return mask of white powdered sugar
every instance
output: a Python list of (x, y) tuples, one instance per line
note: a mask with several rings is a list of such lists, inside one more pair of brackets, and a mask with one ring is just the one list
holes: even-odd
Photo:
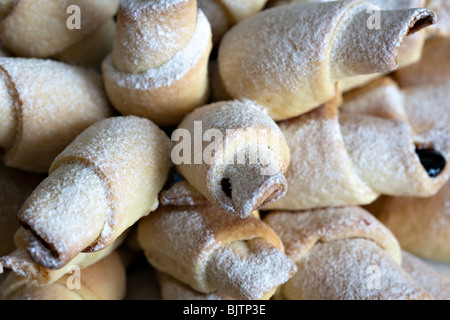
[(138, 90), (143, 90), (171, 85), (175, 81), (182, 79), (196, 64), (198, 60), (204, 53), (211, 39), (211, 27), (206, 17), (201, 10), (199, 10), (196, 31), (187, 45), (173, 56), (171, 60), (159, 67), (148, 70), (140, 73), (126, 73), (118, 71), (114, 66), (112, 55), (108, 56), (103, 64), (104, 72), (108, 73), (111, 79), (119, 86)]
[(166, 10), (172, 7), (184, 2), (188, 2), (190, 0), (121, 0), (120, 5), (137, 18), (139, 18), (140, 14), (145, 10), (150, 10), (158, 12), (161, 11)]

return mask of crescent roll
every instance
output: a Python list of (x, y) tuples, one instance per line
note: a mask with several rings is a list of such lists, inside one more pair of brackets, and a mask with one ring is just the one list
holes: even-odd
[(112, 111), (102, 84), (101, 77), (97, 72), (55, 61), (31, 58), (0, 58), (0, 94), (2, 98), (0, 104), (0, 146), (4, 151), (1, 157), (4, 163), (8, 166), (28, 171), (46, 173), (54, 159), (61, 152), (85, 129), (91, 125), (112, 115)]
[(6, 255), (0, 257), (0, 266), (11, 271), (34, 286), (44, 286), (52, 284), (58, 281), (68, 273), (75, 267), (81, 269), (86, 268), (96, 263), (117, 249), (123, 243), (128, 231), (122, 235), (109, 246), (103, 250), (92, 253), (80, 253), (64, 266), (59, 269), (50, 270), (40, 265), (33, 260), (27, 251), (30, 239), (30, 232), (23, 228), (19, 228), (14, 235), (14, 239), (15, 249)]
[[(171, 276), (198, 292), (205, 294), (212, 294), (218, 292), (234, 299), (250, 300), (269, 299), (274, 293), (277, 286), (287, 281), (296, 269), (291, 261), (285, 257), (283, 246), (277, 234), (258, 218), (260, 217), (255, 213), (245, 218), (224, 214), (216, 207), (209, 204), (197, 204), (187, 201), (183, 206), (179, 200), (174, 202), (165, 202), (154, 212), (139, 221), (138, 228), (138, 239), (148, 261), (154, 268)], [(169, 189), (168, 193), (177, 192), (178, 188), (173, 190)], [(181, 197), (185, 198), (186, 190)], [(174, 198), (173, 194), (166, 199)]]
[(224, 34), (233, 26), (237, 23), (255, 14), (263, 9), (267, 1), (268, 0), (248, 0), (244, 1), (238, 0), (198, 0), (198, 6), (204, 12), (211, 24), (213, 36), (213, 44), (218, 45)]
[(269, 209), (290, 210), (306, 210), (311, 208), (362, 205), (369, 204), (382, 195), (428, 197), (436, 194), (448, 180), (450, 171), (449, 161), (450, 153), (450, 134), (445, 130), (438, 129), (419, 134), (415, 134), (410, 125), (404, 122), (351, 113), (339, 114), (335, 102), (331, 101), (305, 115), (280, 123), (280, 128), (287, 140), (291, 153), (291, 163), (285, 175), (288, 182), (289, 188), (285, 196), (265, 208)]
[(172, 141), (178, 141), (171, 152), (178, 171), (190, 184), (212, 203), (226, 212), (243, 217), (247, 216), (252, 212), (280, 198), (286, 193), (287, 185), (284, 175), (289, 165), (290, 159), (290, 152), (285, 139), (277, 124), (266, 114), (260, 106), (249, 100), (219, 102), (201, 107), (186, 116), (172, 135)]
[(414, 280), (429, 292), (435, 299), (440, 300), (450, 300), (450, 277), (449, 277), (435, 269), (434, 267), (416, 256), (408, 252), (403, 250), (402, 253), (402, 268), (412, 276)]
[(98, 262), (90, 266), (79, 271), (79, 283), (73, 284), (75, 275), (67, 274), (54, 283), (44, 286), (35, 286), (22, 277), (14, 273), (9, 274), (0, 288), (0, 299), (3, 300), (121, 300), (125, 298), (126, 284), (126, 271), (118, 254), (114, 251)]
[(196, 0), (168, 1), (161, 0), (153, 1), (123, 0), (118, 13), (113, 52), (104, 60), (102, 68), (106, 89), (114, 107), (123, 115), (134, 115), (147, 118), (161, 126), (172, 126), (178, 124), (185, 114), (204, 104), (209, 97), (208, 62), (212, 47), (211, 27), (208, 20), (202, 11), (198, 9)]
[(297, 265), (297, 271), (292, 278), (278, 288), (276, 295), (276, 299), (293, 300), (411, 300), (433, 299), (430, 293), (417, 284), (413, 279), (401, 266), (402, 253), (399, 244), (390, 231), (386, 228), (368, 212), (358, 207), (343, 207), (339, 208), (329, 208), (300, 212), (271, 212), (264, 218), (265, 222), (279, 234), (285, 246), (287, 256)]
[(18, 214), (18, 220), (31, 234), (27, 250), (33, 260), (48, 269), (60, 269), (81, 252), (93, 252), (103, 249), (112, 243), (126, 230), (141, 218), (157, 208), (158, 204), (158, 194), (164, 185), (171, 167), (170, 154), (171, 143), (165, 133), (149, 120), (133, 116), (109, 118), (93, 125), (81, 133), (54, 161), (49, 171), (49, 177), (43, 181), (25, 202)]
[(254, 100), (263, 106), (274, 120), (281, 121), (303, 114), (328, 101), (336, 94), (335, 84), (340, 80), (359, 75), (390, 72), (398, 68), (397, 55), (405, 38), (436, 22), (436, 16), (431, 10), (423, 9), (381, 10), (381, 32), (367, 27), (369, 3), (354, 0), (331, 2), (296, 4), (267, 9), (239, 23), (225, 35), (219, 48), (218, 60), (220, 77), (224, 87), (231, 98), (244, 98)]
[[(29, 0), (16, 0), (8, 9), (0, 23), (0, 41), (12, 52), (18, 56), (25, 57), (48, 58), (64, 51), (84, 40), (103, 25), (109, 19), (113, 18), (117, 11), (119, 0), (104, 0), (100, 1), (82, 0), (71, 1), (67, 0), (43, 0), (39, 1)], [(72, 27), (68, 24), (73, 20), (69, 19), (74, 12), (78, 12), (79, 26)], [(73, 11), (71, 6), (76, 6), (80, 11)]]

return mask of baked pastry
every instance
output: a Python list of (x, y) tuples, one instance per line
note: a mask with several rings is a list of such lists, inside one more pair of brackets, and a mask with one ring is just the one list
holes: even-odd
[(450, 277), (447, 276), (439, 272), (426, 262), (414, 255), (408, 252), (403, 250), (402, 253), (402, 268), (411, 275), (413, 279), (425, 289), (434, 297), (438, 300), (450, 300)]
[(413, 279), (401, 266), (401, 250), (397, 241), (390, 231), (386, 228), (368, 212), (358, 207), (343, 207), (339, 208), (329, 208), (300, 212), (271, 212), (264, 218), (265, 222), (277, 232), (285, 245), (286, 255), (296, 263), (297, 271), (292, 278), (278, 288), (276, 295), (276, 299), (297, 300), (397, 300), (434, 299), (431, 295), (417, 283)]
[(233, 26), (243, 20), (255, 14), (263, 9), (267, 1), (268, 0), (248, 0), (244, 1), (238, 0), (198, 0), (198, 7), (204, 12), (211, 24), (214, 44), (218, 45), (224, 34)]
[(172, 126), (178, 124), (185, 114), (204, 104), (209, 97), (208, 62), (212, 46), (211, 28), (208, 20), (201, 10), (197, 10), (197, 0), (167, 1), (147, 1), (127, 0), (122, 2), (118, 13), (115, 40), (112, 54), (105, 59), (102, 67), (106, 89), (115, 108), (123, 115), (134, 115), (148, 118), (160, 126)]
[(0, 257), (10, 253), (16, 248), (14, 242), (14, 233), (21, 227), (16, 218), (16, 213), (25, 200), (45, 177), (45, 175), (31, 173), (7, 167), (0, 163)]
[(51, 57), (54, 59), (71, 64), (83, 66), (87, 68), (93, 68), (100, 71), (103, 60), (112, 52), (116, 25), (114, 18), (110, 18), (100, 27), (82, 41), (59, 53)]
[(424, 47), (421, 60), (417, 63), (412, 65), (395, 71), (392, 76), (399, 85), (401, 87), (410, 87), (408, 86), (439, 84), (448, 81), (450, 78), (450, 58), (448, 54), (450, 47), (450, 37), (436, 37), (427, 40)]
[(80, 253), (64, 266), (58, 269), (51, 270), (40, 265), (33, 260), (27, 251), (31, 235), (29, 231), (19, 227), (14, 236), (15, 249), (6, 255), (0, 257), (0, 266), (5, 270), (9, 270), (28, 282), (34, 286), (45, 286), (57, 282), (66, 274), (70, 272), (74, 267), (82, 269), (86, 268), (96, 263), (117, 249), (123, 243), (128, 231), (123, 234), (110, 245), (104, 249), (91, 253)]
[[(0, 22), (0, 39), (6, 48), (18, 56), (25, 57), (48, 58), (60, 53), (81, 42), (98, 29), (109, 19), (113, 17), (117, 11), (119, 0), (104, 0), (100, 1), (82, 0), (71, 1), (67, 0), (43, 0), (38, 2), (31, 0), (18, 0), (14, 1), (7, 1), (7, 10), (4, 11), (6, 16)], [(69, 8), (74, 5), (81, 9), (78, 17), (80, 20), (79, 28), (68, 28), (70, 13)]]
[(95, 72), (78, 67), (55, 61), (31, 58), (0, 58), (0, 93), (2, 97), (0, 107), (0, 145), (4, 150), (1, 158), (6, 165), (28, 171), (46, 173), (55, 157), (79, 134), (91, 125), (112, 115), (112, 111), (102, 84), (101, 77)]
[[(80, 269), (80, 279), (73, 279), (74, 275), (67, 274), (54, 283), (44, 286), (36, 286), (20, 276), (14, 273), (9, 274), (0, 288), (0, 300), (121, 300), (125, 298), (126, 282), (126, 271), (117, 253), (113, 252), (98, 262), (86, 268)], [(79, 288), (75, 287), (79, 284)]]
[[(450, 133), (450, 104), (447, 97), (450, 87), (450, 81), (434, 84), (427, 84), (417, 85), (400, 88), (393, 80), (386, 78), (377, 81), (364, 88), (352, 92), (344, 96), (344, 103), (341, 108), (342, 112), (368, 114), (383, 118), (395, 119), (408, 122), (414, 131), (418, 134), (439, 128)], [(447, 200), (450, 195), (450, 182), (446, 182), (436, 194), (429, 197), (384, 197), (374, 208), (369, 208), (395, 235), (404, 249), (418, 256), (434, 260), (450, 261), (450, 234), (449, 230), (450, 222), (447, 216), (450, 211), (450, 205)], [(429, 155), (428, 161), (433, 161), (433, 156)]]
[(408, 123), (364, 115), (349, 113), (339, 114), (335, 100), (301, 116), (278, 124), (285, 137), (291, 152), (291, 164), (285, 174), (289, 187), (285, 196), (263, 209), (296, 210), (304, 210), (321, 207), (349, 206), (370, 204), (382, 195), (424, 197), (435, 195), (449, 178), (450, 166), (446, 165), (449, 160), (449, 133), (445, 130), (433, 130), (416, 135)]
[(289, 166), (290, 156), (289, 150), (284, 137), (277, 125), (263, 110), (260, 106), (249, 100), (235, 100), (214, 103), (198, 108), (184, 118), (172, 135), (172, 140), (177, 142), (172, 151), (172, 158), (180, 175), (212, 203), (224, 211), (242, 217), (248, 216), (252, 212), (280, 198), (286, 193), (287, 185), (284, 173)]
[[(138, 239), (150, 264), (157, 270), (168, 274), (200, 293), (209, 294), (218, 291), (232, 298), (245, 300), (268, 299), (273, 295), (277, 286), (287, 281), (295, 271), (295, 267), (290, 260), (285, 257), (283, 246), (275, 232), (253, 214), (245, 218), (234, 215), (225, 214), (216, 207), (209, 204), (194, 204), (187, 202), (182, 206), (180, 201), (175, 201), (176, 205), (165, 202), (156, 211), (139, 221), (138, 228)], [(174, 198), (169, 195), (166, 199)], [(169, 189), (168, 193), (175, 192)]]
[(231, 98), (245, 98), (253, 100), (262, 105), (275, 121), (285, 120), (303, 114), (328, 101), (336, 94), (335, 85), (337, 81), (357, 75), (391, 72), (398, 67), (397, 58), (399, 49), (406, 37), (436, 22), (436, 16), (431, 10), (422, 9), (384, 10), (380, 13), (383, 18), (380, 26), (384, 32), (378, 32), (367, 27), (367, 11), (371, 3), (354, 1), (296, 4), (267, 9), (239, 23), (225, 35), (219, 48), (218, 60), (220, 77), (226, 91)]
[(391, 77), (384, 77), (372, 82), (366, 86), (348, 93), (343, 96), (343, 103), (340, 107), (341, 113), (353, 113), (364, 114), (388, 119), (408, 122), (416, 133), (420, 133), (439, 128), (448, 128), (450, 131), (450, 103), (447, 97), (450, 90), (450, 73), (448, 80), (433, 84), (424, 84), (404, 87), (400, 87)]
[(161, 299), (164, 300), (233, 300), (233, 299), (224, 294), (216, 291), (208, 294), (198, 292), (193, 289), (175, 278), (167, 274), (162, 272), (158, 272), (158, 278), (159, 284), (161, 288)]
[(93, 252), (103, 249), (112, 243), (126, 230), (141, 218), (157, 208), (158, 204), (158, 194), (166, 182), (171, 165), (170, 156), (171, 143), (165, 133), (149, 120), (133, 116), (109, 118), (93, 125), (81, 133), (54, 161), (49, 171), (49, 177), (45, 179), (26, 201), (18, 214), (19, 223), (32, 233), (27, 250), (33, 260), (48, 269), (60, 269), (81, 252)]

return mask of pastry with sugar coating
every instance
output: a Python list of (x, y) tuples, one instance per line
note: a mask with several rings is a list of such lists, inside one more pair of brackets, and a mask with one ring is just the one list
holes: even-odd
[(177, 125), (185, 114), (204, 104), (209, 97), (208, 63), (212, 45), (211, 27), (208, 20), (202, 11), (198, 9), (196, 0), (168, 0), (148, 1), (127, 0), (122, 2), (118, 14), (113, 52), (104, 60), (102, 68), (106, 89), (114, 107), (123, 115), (134, 115), (147, 118), (161, 126), (170, 126)]
[(250, 17), (263, 9), (267, 1), (268, 0), (244, 0), (246, 1), (238, 0), (198, 0), (199, 7), (207, 16), (212, 28), (213, 38), (213, 44), (218, 45), (224, 34), (233, 26), (237, 23)]
[(87, 127), (112, 115), (112, 109), (104, 90), (101, 76), (93, 71), (59, 62), (33, 58), (0, 58), (0, 94), (2, 98), (0, 104), (0, 145), (4, 150), (1, 157), (4, 163), (8, 166), (28, 171), (46, 173), (54, 159), (61, 152)]
[(402, 253), (399, 245), (393, 234), (369, 213), (358, 207), (342, 207), (321, 209), (299, 212), (271, 212), (263, 219), (280, 237), (285, 246), (286, 254), (297, 266), (297, 271), (292, 278), (278, 288), (275, 298), (285, 300), (430, 300), (435, 298), (418, 284), (401, 266)]
[[(295, 267), (290, 260), (285, 257), (283, 245), (275, 232), (259, 219), (257, 212), (245, 218), (222, 213), (217, 207), (207, 204), (196, 204), (197, 192), (191, 197), (187, 197), (189, 189), (182, 191), (181, 198), (187, 200), (184, 204), (181, 200), (163, 202), (157, 210), (139, 221), (138, 230), (138, 239), (148, 261), (154, 268), (171, 276), (200, 293), (211, 294), (218, 292), (234, 299), (250, 300), (269, 299), (280, 284), (286, 282), (295, 271)], [(184, 184), (174, 189), (170, 189), (161, 196), (166, 199), (175, 199), (177, 193), (187, 185)]]
[(253, 100), (262, 105), (275, 121), (285, 120), (303, 114), (328, 101), (336, 94), (335, 84), (340, 80), (359, 75), (391, 72), (398, 67), (397, 57), (399, 49), (405, 38), (436, 22), (436, 16), (432, 11), (425, 9), (382, 10), (381, 32), (367, 28), (369, 2), (349, 1), (297, 4), (267, 9), (239, 23), (225, 35), (220, 45), (218, 58), (220, 78), (226, 91), (231, 98), (245, 98)]
[(304, 210), (322, 207), (349, 206), (370, 204), (382, 195), (413, 197), (429, 197), (437, 193), (450, 178), (450, 166), (446, 164), (450, 161), (450, 134), (444, 129), (434, 129), (417, 135), (408, 123), (359, 114), (347, 113), (339, 114), (335, 100), (301, 116), (278, 124), (286, 139), (291, 152), (291, 163), (285, 175), (289, 186), (286, 195), (263, 209), (286, 210)]
[[(25, 57), (49, 58), (66, 50), (82, 42), (103, 25), (116, 14), (118, 8), (119, 0), (103, 0), (99, 1), (85, 0), (70, 1), (66, 0), (43, 0), (39, 1), (29, 0), (15, 0), (5, 11), (5, 16), (0, 22), (0, 39), (6, 48), (18, 56)], [(71, 13), (78, 12), (71, 10), (73, 5), (79, 7), (79, 28), (69, 28)]]
[(184, 118), (172, 136), (172, 141), (180, 141), (173, 148), (172, 155), (178, 172), (196, 189), (212, 203), (226, 212), (243, 217), (247, 216), (252, 212), (284, 196), (288, 187), (284, 175), (289, 165), (290, 159), (290, 152), (285, 139), (277, 124), (269, 117), (261, 107), (249, 100), (234, 100), (214, 103), (198, 108)]
[(96, 252), (88, 253), (80, 253), (64, 266), (58, 269), (51, 270), (40, 265), (34, 261), (27, 251), (31, 235), (29, 231), (19, 227), (14, 235), (14, 240), (15, 249), (6, 255), (0, 257), (0, 266), (16, 274), (34, 286), (45, 286), (56, 282), (66, 274), (70, 272), (74, 267), (82, 269), (89, 267), (102, 259), (117, 249), (123, 242), (128, 233), (128, 230), (123, 234), (110, 245), (104, 249)]
[(22, 226), (31, 231), (27, 250), (33, 260), (44, 267), (52, 270), (62, 268), (81, 252), (93, 252), (103, 249), (109, 245), (138, 220), (158, 207), (158, 195), (166, 181), (171, 167), (170, 154), (171, 142), (162, 130), (149, 120), (133, 116), (107, 118), (93, 125), (81, 133), (54, 161), (49, 171), (49, 175), (25, 202), (18, 214), (18, 219)]
[(402, 268), (412, 276), (414, 280), (418, 283), (430, 293), (435, 299), (440, 300), (450, 300), (450, 277), (449, 277), (435, 269), (434, 267), (418, 257), (408, 252), (403, 250), (402, 253)]
[(19, 275), (11, 272), (0, 287), (0, 299), (3, 300), (121, 300), (125, 298), (126, 284), (126, 271), (120, 257), (115, 251), (108, 255), (96, 263), (79, 271), (80, 279), (74, 279), (76, 274), (66, 274), (57, 281), (53, 283), (43, 286), (36, 286)]

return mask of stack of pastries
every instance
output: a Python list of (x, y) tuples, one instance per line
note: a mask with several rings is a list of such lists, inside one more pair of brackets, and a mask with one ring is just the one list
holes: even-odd
[(450, 46), (449, 3), (439, 0), (367, 1), (351, 0), (76, 0), (11, 0), (0, 3), (0, 158), (0, 300), (118, 300), (123, 299), (220, 300), (450, 300)]

